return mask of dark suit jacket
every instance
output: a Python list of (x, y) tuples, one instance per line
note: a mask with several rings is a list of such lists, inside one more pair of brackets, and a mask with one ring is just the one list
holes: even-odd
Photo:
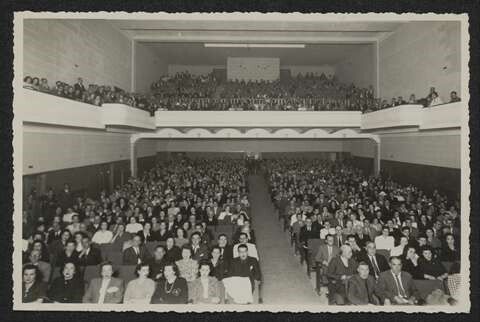
[(123, 253), (123, 264), (126, 265), (137, 265), (138, 263), (138, 257), (142, 263), (147, 262), (150, 256), (149, 255), (147, 249), (143, 246), (139, 247), (139, 253), (138, 256), (132, 245), (132, 247), (127, 248)]
[(89, 251), (88, 255), (80, 256), (79, 254), (78, 260), (78, 264), (81, 266), (86, 266), (97, 265), (101, 263), (102, 261), (101, 251), (97, 248), (93, 247), (90, 247), (90, 251)]
[(204, 244), (200, 244), (197, 250), (194, 252), (193, 248), (190, 244), (190, 246), (192, 253), (192, 259), (197, 260), (195, 261), (199, 262), (204, 259), (208, 259), (210, 255), (210, 253), (208, 247)]
[(361, 278), (357, 273), (349, 279), (347, 285), (347, 298), (350, 303), (354, 305), (365, 305), (370, 303), (374, 304), (378, 304), (375, 300), (374, 292), (376, 283), (374, 278), (369, 275), (366, 281), (368, 286), (368, 291), (365, 284), (365, 280)]
[(300, 231), (299, 239), (302, 244), (306, 244), (308, 241), (308, 239), (312, 239), (319, 238), (319, 231), (318, 231), (312, 226), (310, 231), (308, 231), (306, 226), (302, 227)]
[[(223, 252), (223, 260), (229, 263), (233, 258), (233, 246), (228, 244), (224, 247)], [(221, 247), (217, 245), (218, 247), (223, 248)]]
[[(381, 255), (375, 253), (375, 257), (380, 273), (386, 271), (390, 269), (389, 265), (385, 257)], [(369, 257), (365, 252), (361, 258), (364, 261), (368, 264), (369, 268), (369, 273), (371, 276), (375, 276), (375, 273), (373, 265)]]
[[(376, 295), (379, 297), (382, 304), (387, 297), (394, 304), (394, 297), (398, 295), (398, 292), (394, 278), (390, 270), (381, 273), (376, 285), (375, 290)], [(406, 294), (408, 298), (412, 297), (417, 297), (418, 292), (414, 284), (412, 276), (408, 273), (403, 271), (401, 273), (401, 281)]]

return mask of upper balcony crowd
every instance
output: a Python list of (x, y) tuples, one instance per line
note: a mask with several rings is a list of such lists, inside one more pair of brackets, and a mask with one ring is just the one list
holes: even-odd
[(456, 91), (452, 91), (448, 100), (442, 100), (435, 87), (431, 87), (429, 93), (424, 97), (418, 98), (412, 93), (406, 101), (402, 96), (391, 98), (390, 103), (387, 99), (375, 97), (373, 86), (363, 88), (350, 84), (341, 83), (334, 77), (309, 73), (305, 75), (299, 74), (294, 77), (283, 77), (279, 80), (273, 82), (259, 81), (226, 81), (216, 78), (213, 73), (206, 75), (195, 76), (185, 71), (171, 76), (164, 76), (152, 85), (149, 93), (130, 93), (115, 86), (90, 84), (86, 87), (82, 78), (78, 78), (76, 83), (72, 85), (58, 80), (51, 86), (46, 78), (25, 76), (23, 87), (98, 106), (107, 103), (118, 103), (148, 111), (152, 114), (158, 110), (169, 110), (182, 111), (186, 110), (201, 111), (212, 110), (267, 111), (355, 111), (370, 112), (391, 107), (409, 104), (422, 105), (426, 107), (461, 101)]

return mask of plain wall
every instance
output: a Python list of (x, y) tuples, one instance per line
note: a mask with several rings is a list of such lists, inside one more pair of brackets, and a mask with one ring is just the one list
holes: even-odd
[(104, 21), (92, 20), (59, 19), (24, 19), (24, 65), (24, 77), (28, 75), (47, 78), (51, 87), (57, 81), (63, 81), (72, 85), (76, 82), (78, 77), (83, 77), (85, 85), (93, 83), (103, 85), (116, 86), (128, 91), (131, 87), (131, 43), (129, 39)]
[(364, 45), (335, 66), (335, 75), (339, 81), (348, 84), (352, 83), (356, 86), (366, 88), (370, 86), (376, 87), (376, 65), (375, 60), (376, 50), (375, 45)]
[[(25, 175), (94, 165), (129, 159), (130, 147), (130, 134), (126, 133), (114, 133), (101, 131), (69, 129), (65, 128), (43, 127), (31, 126), (25, 125), (23, 135), (23, 174)], [(156, 154), (156, 142), (148, 140), (143, 140), (138, 143), (137, 152), (138, 157), (152, 156)]]
[(168, 67), (167, 63), (158, 57), (153, 50), (140, 43), (135, 42), (134, 59), (135, 64), (134, 75), (134, 92), (141, 92), (145, 93), (150, 91), (152, 83), (157, 81), (168, 72)]
[(380, 97), (389, 100), (393, 97), (402, 96), (407, 99), (413, 93), (418, 98), (426, 97), (431, 86), (435, 87), (441, 98), (445, 101), (449, 100), (450, 92), (454, 90), (460, 95), (461, 68), (460, 63), (460, 22), (410, 22), (399, 27), (391, 36), (379, 42), (379, 77)]

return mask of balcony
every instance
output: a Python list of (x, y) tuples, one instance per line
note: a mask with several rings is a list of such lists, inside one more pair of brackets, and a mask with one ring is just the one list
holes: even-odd
[(361, 126), (361, 130), (370, 131), (390, 128), (407, 127), (413, 127), (422, 130), (457, 128), (461, 127), (462, 121), (463, 109), (469, 109), (464, 102), (457, 102), (425, 108), (419, 105), (403, 105), (373, 112), (362, 115)]

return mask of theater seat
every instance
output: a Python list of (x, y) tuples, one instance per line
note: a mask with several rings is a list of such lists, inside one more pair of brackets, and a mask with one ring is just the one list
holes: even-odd
[(308, 247), (307, 258), (306, 257), (307, 267), (307, 273), (310, 278), (311, 269), (312, 270), (315, 266), (315, 258), (318, 251), (319, 247), (323, 242), (324, 241), (318, 238), (313, 238), (315, 239), (308, 239), (307, 243)]
[(389, 261), (390, 255), (390, 251), (388, 250), (383, 249), (379, 250), (377, 248), (376, 253), (383, 256), (388, 260), (386, 261)]
[(100, 277), (99, 266), (97, 265), (89, 265), (91, 266), (86, 266), (84, 270), (83, 278), (86, 283), (88, 283), (94, 278)]
[(160, 242), (148, 242), (145, 244), (147, 249), (149, 253), (149, 254), (153, 254), (155, 250), (155, 249), (159, 244), (160, 246)]
[(122, 265), (120, 266), (119, 267), (119, 272), (118, 277), (122, 279), (124, 282), (126, 286), (130, 280), (132, 280), (138, 277), (135, 274), (136, 265)]
[(113, 247), (112, 248), (112, 244), (100, 244), (102, 245), (97, 245), (97, 248), (99, 248), (101, 252), (102, 258), (104, 260), (108, 260), (108, 253), (112, 251)]
[(123, 264), (123, 253), (119, 251), (115, 251), (111, 250), (113, 251), (108, 252), (106, 256), (106, 260), (111, 261), (114, 266), (118, 266)]
[(442, 261), (442, 265), (445, 267), (446, 271), (446, 272), (450, 272), (451, 266), (455, 263), (453, 262), (448, 262), (444, 261), (443, 263)]
[(221, 234), (225, 234), (230, 242), (232, 242), (233, 230), (233, 225), (220, 225), (216, 227), (215, 234), (215, 239), (218, 239), (218, 236)]
[(438, 289), (445, 291), (444, 284), (442, 281), (438, 280), (413, 280), (414, 284), (418, 291), (419, 295), (421, 299), (425, 300), (426, 298), (433, 290)]

